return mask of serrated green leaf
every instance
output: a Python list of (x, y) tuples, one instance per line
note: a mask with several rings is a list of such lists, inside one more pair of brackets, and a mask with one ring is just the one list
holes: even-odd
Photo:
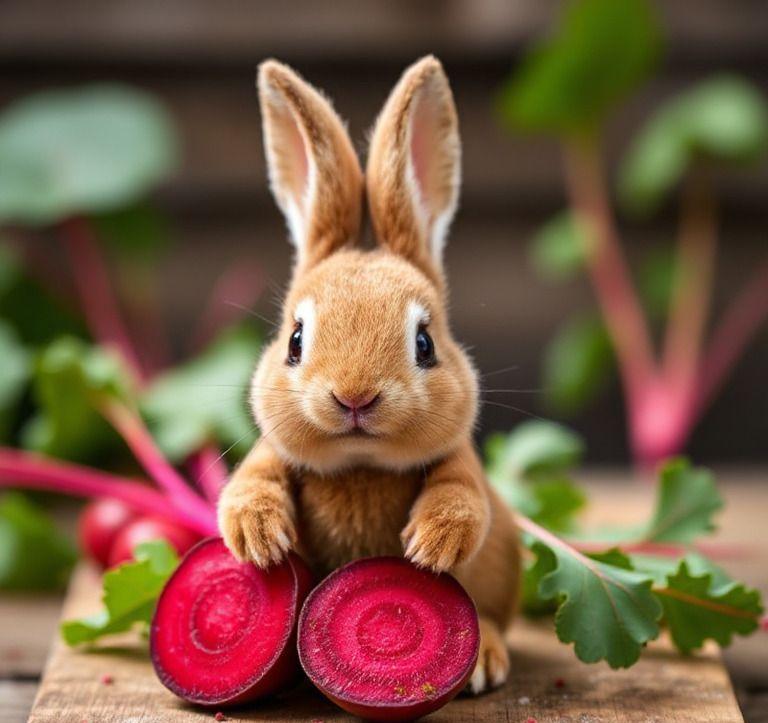
[(7, 493), (0, 501), (0, 589), (30, 591), (57, 589), (64, 585), (77, 556), (75, 548), (68, 538), (61, 534), (47, 516), (35, 505), (20, 493)]
[(768, 105), (759, 90), (743, 79), (733, 76), (721, 75), (705, 81), (676, 97), (660, 109), (646, 125), (630, 149), (620, 168), (619, 183), (620, 196), (627, 207), (638, 212), (652, 212), (695, 161), (744, 164), (759, 158), (768, 147)]
[(127, 631), (138, 625), (149, 625), (158, 597), (168, 579), (178, 564), (178, 558), (172, 547), (164, 539), (140, 544), (134, 552), (136, 561), (125, 563), (105, 573), (103, 579), (103, 595), (104, 609), (95, 615), (62, 623), (61, 634), (66, 643), (70, 646), (93, 642), (104, 636)]
[(532, 548), (549, 571), (541, 579), (538, 592), (543, 599), (556, 599), (560, 602), (555, 618), (557, 635), (562, 642), (573, 643), (576, 656), (584, 662), (590, 663), (604, 660), (613, 668), (629, 667), (636, 662), (644, 645), (658, 636), (662, 607), (651, 591), (652, 576), (588, 558), (577, 553), (566, 545), (559, 547), (549, 547), (540, 541), (535, 541)]
[(757, 629), (763, 609), (760, 592), (729, 579), (721, 570), (716, 572), (695, 558), (688, 557), (678, 563), (678, 570), (666, 577), (666, 584), (655, 591), (664, 609), (664, 618), (674, 642), (683, 653), (688, 653), (701, 647), (710, 638), (724, 647), (730, 644), (734, 634), (747, 635)]
[(30, 379), (32, 366), (31, 354), (21, 343), (13, 329), (0, 318), (0, 359), (2, 359), (2, 373), (0, 373), (0, 441), (6, 440), (14, 422), (18, 405)]
[(504, 119), (513, 126), (535, 131), (553, 132), (559, 134), (581, 133), (592, 130), (618, 101), (642, 82), (654, 67), (660, 51), (660, 32), (652, 4), (643, 0), (578, 0), (567, 3), (560, 26), (551, 37), (530, 52), (504, 90), (501, 99), (501, 109)]
[(568, 212), (562, 212), (546, 223), (538, 231), (532, 240), (530, 247), (530, 256), (534, 267), (543, 277), (555, 280), (560, 280), (570, 277), (583, 266), (585, 258), (587, 241), (578, 226), (572, 214)]
[(0, 222), (25, 224), (51, 224), (73, 214), (101, 212), (121, 207), (144, 195), (149, 189), (168, 174), (175, 164), (177, 146), (171, 122), (163, 109), (152, 97), (139, 91), (115, 85), (97, 85), (78, 89), (44, 91), (13, 104), (0, 116)]
[(260, 337), (251, 327), (239, 326), (225, 332), (200, 356), (191, 362), (164, 375), (153, 384), (143, 399), (142, 408), (155, 438), (163, 452), (174, 462), (180, 461), (207, 442), (215, 441), (241, 455), (251, 447), (256, 437), (256, 431), (248, 413), (246, 401), (248, 385), (260, 350)]
[(24, 430), (23, 440), (26, 447), (54, 456), (81, 460), (96, 452), (117, 438), (97, 410), (98, 400), (110, 397), (126, 399), (130, 383), (119, 359), (98, 348), (76, 339), (65, 337), (54, 342), (42, 352), (35, 366), (34, 377), (34, 393), (40, 409)]
[(723, 503), (717, 489), (713, 475), (708, 470), (701, 468), (693, 468), (687, 460), (677, 458), (667, 463), (661, 471), (656, 506), (651, 520), (642, 535), (642, 539), (649, 542), (689, 544), (699, 536), (714, 531), (713, 515), (722, 508)]
[(543, 384), (548, 404), (562, 414), (574, 414), (604, 389), (613, 376), (614, 366), (614, 355), (611, 340), (601, 320), (591, 315), (574, 317), (558, 329), (545, 350), (543, 364)]
[(556, 612), (558, 602), (555, 598), (543, 599), (539, 593), (539, 588), (542, 578), (551, 571), (548, 560), (545, 556), (535, 556), (533, 560), (527, 560), (524, 565), (521, 589), (521, 606), (525, 614), (531, 616), (539, 616)]

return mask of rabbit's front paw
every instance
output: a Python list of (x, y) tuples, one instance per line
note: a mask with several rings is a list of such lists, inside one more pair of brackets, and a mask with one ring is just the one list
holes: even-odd
[(405, 550), (405, 556), (416, 564), (433, 570), (437, 572), (450, 570), (473, 555), (478, 548), (482, 532), (482, 521), (467, 513), (453, 512), (444, 509), (432, 510), (428, 507), (415, 511), (401, 535)]
[(224, 489), (219, 503), (218, 516), (219, 528), (226, 545), (236, 558), (242, 561), (251, 561), (263, 568), (280, 561), (296, 542), (295, 529), (291, 513), (292, 504), (288, 495), (282, 490), (273, 490), (256, 484), (248, 485), (248, 490)]

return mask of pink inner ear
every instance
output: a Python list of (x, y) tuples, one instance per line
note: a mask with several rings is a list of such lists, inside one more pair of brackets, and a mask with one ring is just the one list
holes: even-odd
[(304, 139), (291, 113), (286, 124), (286, 142), (288, 146), (290, 155), (290, 175), (289, 184), (300, 207), (304, 199), (304, 195), (307, 187), (309, 171), (309, 163)]
[(436, 161), (434, 157), (436, 123), (435, 111), (431, 104), (424, 97), (426, 93), (422, 91), (414, 100), (411, 123), (411, 143), (410, 147), (411, 159), (419, 194), (422, 209), (431, 218), (434, 205), (433, 188), (435, 171), (434, 166)]

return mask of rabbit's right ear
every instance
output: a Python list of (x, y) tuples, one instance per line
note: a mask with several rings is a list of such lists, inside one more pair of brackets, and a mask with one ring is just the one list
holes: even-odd
[(263, 122), (264, 143), (272, 192), (287, 221), (292, 241), (297, 249), (298, 269), (305, 270), (343, 246), (355, 242), (360, 232), (363, 191), (363, 177), (359, 162), (343, 123), (325, 97), (290, 68), (274, 60), (268, 60), (259, 65), (258, 86)]

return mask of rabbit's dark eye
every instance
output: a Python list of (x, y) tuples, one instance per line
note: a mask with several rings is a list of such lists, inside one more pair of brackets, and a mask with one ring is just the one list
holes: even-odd
[(420, 326), (417, 332), (416, 339), (416, 359), (417, 365), (423, 368), (429, 368), (435, 366), (436, 362), (434, 343), (431, 337), (424, 326)]
[(292, 365), (300, 364), (302, 352), (302, 334), (303, 326), (299, 321), (290, 337), (287, 360), (287, 364)]

